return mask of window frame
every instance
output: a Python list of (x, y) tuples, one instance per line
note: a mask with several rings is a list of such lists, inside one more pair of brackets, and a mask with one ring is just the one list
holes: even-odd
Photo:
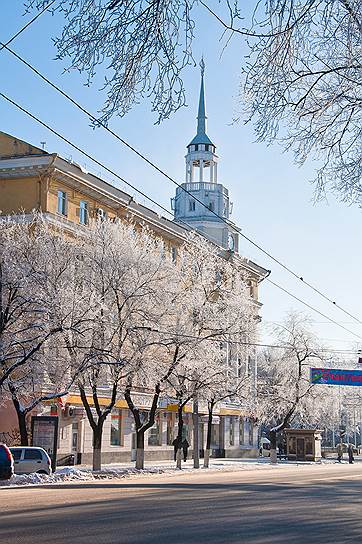
[(57, 213), (63, 216), (67, 216), (68, 214), (68, 196), (67, 192), (61, 189), (58, 189), (57, 194)]
[(85, 225), (85, 226), (89, 224), (89, 213), (88, 202), (84, 200), (80, 200), (79, 216), (79, 220), (80, 224)]

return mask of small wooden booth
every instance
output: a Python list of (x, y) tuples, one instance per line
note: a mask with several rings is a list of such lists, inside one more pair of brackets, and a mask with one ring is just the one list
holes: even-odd
[(285, 431), (287, 446), (287, 456), (289, 460), (306, 461), (318, 461), (322, 458), (321, 451), (321, 447), (322, 431), (315, 429), (286, 429)]

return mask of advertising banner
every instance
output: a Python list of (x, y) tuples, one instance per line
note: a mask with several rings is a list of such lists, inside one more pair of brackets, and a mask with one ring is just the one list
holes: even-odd
[(56, 466), (57, 445), (58, 439), (58, 416), (32, 416), (32, 446), (42, 447), (48, 454), (52, 462), (52, 469), (55, 470)]
[(310, 379), (311, 383), (316, 384), (338, 385), (357, 386), (362, 386), (362, 370), (328, 369), (330, 368), (310, 368)]

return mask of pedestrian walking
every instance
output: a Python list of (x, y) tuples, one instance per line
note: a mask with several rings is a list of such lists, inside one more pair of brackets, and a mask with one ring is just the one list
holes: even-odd
[(353, 450), (353, 446), (350, 442), (348, 445), (348, 452), (349, 464), (352, 464), (354, 461)]
[(188, 453), (189, 444), (186, 438), (185, 438), (182, 443), (183, 454), (184, 458), (184, 462), (186, 462)]
[(340, 463), (343, 458), (343, 443), (341, 442), (337, 444), (337, 459)]
[(177, 437), (173, 440), (172, 444), (174, 448), (174, 461), (178, 460), (177, 459), (177, 453), (178, 449), (181, 449), (181, 440)]

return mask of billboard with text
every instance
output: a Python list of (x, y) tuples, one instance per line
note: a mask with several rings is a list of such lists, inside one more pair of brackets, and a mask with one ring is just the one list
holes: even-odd
[(341, 369), (319, 368), (310, 368), (310, 379), (311, 383), (316, 384), (338, 385), (357, 386), (362, 386), (362, 370), (347, 370)]

